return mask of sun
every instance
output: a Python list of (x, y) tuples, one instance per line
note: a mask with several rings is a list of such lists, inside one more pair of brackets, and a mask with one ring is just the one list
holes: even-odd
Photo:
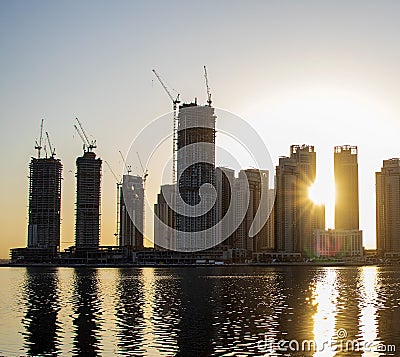
[(308, 193), (309, 198), (316, 204), (319, 205), (326, 204), (327, 199), (326, 194), (326, 189), (320, 185), (316, 183), (315, 183), (311, 186), (310, 187)]

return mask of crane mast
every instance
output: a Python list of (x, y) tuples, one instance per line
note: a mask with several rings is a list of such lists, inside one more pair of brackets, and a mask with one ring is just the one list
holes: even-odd
[(178, 105), (180, 102), (180, 94), (177, 94), (177, 97), (174, 99), (172, 95), (154, 68), (152, 71), (155, 75), (167, 94), (171, 100), (173, 105), (173, 144), (172, 175), (172, 180), (175, 185), (176, 181), (176, 165), (177, 161), (176, 157), (177, 145), (177, 131), (178, 127), (177, 118)]
[(43, 127), (44, 119), (41, 120), (40, 130), (40, 134), (39, 143), (36, 139), (35, 143), (35, 147), (34, 147), (38, 152), (38, 158), (40, 158), (42, 146)]
[(117, 203), (116, 201), (117, 208), (116, 213), (117, 217), (116, 222), (116, 231), (114, 234), (114, 235), (116, 239), (116, 245), (118, 245), (119, 239), (120, 216), (120, 188), (122, 185), (122, 180), (119, 180), (117, 176), (113, 170), (110, 164), (105, 159), (105, 162), (110, 171), (114, 177), (116, 181), (117, 193)]

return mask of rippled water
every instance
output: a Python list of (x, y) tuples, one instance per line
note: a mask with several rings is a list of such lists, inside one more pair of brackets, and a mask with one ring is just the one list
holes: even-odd
[[(400, 356), (400, 271), (399, 267), (363, 267), (322, 268), (300, 267), (215, 267), (149, 268), (101, 268), (97, 269), (75, 268), (0, 268), (0, 355), (9, 356), (27, 355), (136, 356), (233, 356), (247, 355), (264, 356)], [(311, 340), (315, 344), (306, 349)]]

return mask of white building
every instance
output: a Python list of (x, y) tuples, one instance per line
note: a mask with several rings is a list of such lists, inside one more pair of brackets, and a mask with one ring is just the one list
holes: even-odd
[(335, 230), (331, 229), (327, 230), (318, 229), (314, 231), (314, 255), (317, 257), (363, 257), (362, 230)]

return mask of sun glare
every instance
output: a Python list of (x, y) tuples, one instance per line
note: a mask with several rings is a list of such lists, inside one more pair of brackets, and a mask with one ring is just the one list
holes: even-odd
[(319, 205), (324, 204), (326, 204), (327, 200), (326, 193), (326, 188), (324, 191), (324, 188), (319, 185), (315, 183), (309, 188), (309, 189), (308, 193), (309, 197), (314, 203)]

